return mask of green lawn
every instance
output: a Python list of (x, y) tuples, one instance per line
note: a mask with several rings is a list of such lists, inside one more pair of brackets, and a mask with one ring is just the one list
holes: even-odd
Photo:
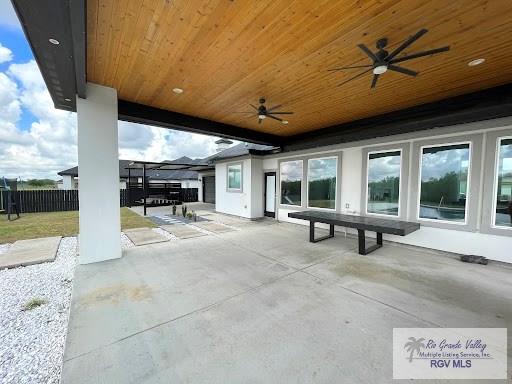
[[(54, 236), (69, 236), (78, 234), (78, 211), (65, 211), (67, 212), (33, 213), (21, 214), (20, 218), (9, 222), (6, 215), (0, 215), (0, 244), (7, 243), (11, 243), (17, 240)], [(127, 208), (121, 208), (121, 225), (123, 229), (142, 227), (157, 227), (154, 223), (147, 219), (133, 212)]]

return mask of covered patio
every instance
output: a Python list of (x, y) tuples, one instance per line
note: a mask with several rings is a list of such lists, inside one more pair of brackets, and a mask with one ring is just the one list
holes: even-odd
[[(409, 246), (390, 245), (364, 257), (357, 254), (357, 238), (340, 236), (315, 244), (307, 243), (308, 230), (302, 226), (284, 223), (269, 225), (254, 223), (238, 231), (128, 249), (122, 259), (102, 263), (78, 266), (75, 275), (72, 307), (61, 383), (158, 383), (181, 382), (207, 383), (246, 382), (337, 382), (341, 376), (345, 382), (392, 382), (392, 328), (399, 327), (512, 327), (511, 270), (509, 266), (461, 264), (455, 256)], [(509, 359), (512, 344), (509, 333)]]
[[(12, 0), (56, 108), (77, 113), (80, 215), (79, 265), (75, 276), (62, 383), (275, 382), (392, 382), (392, 329), (403, 327), (503, 327), (512, 326), (512, 255), (512, 61), (511, 48), (512, 1), (385, 0), (368, 2), (263, 0), (259, 1), (217, 1)], [(209, 187), (215, 191), (215, 221), (239, 230), (219, 231), (203, 237), (177, 230), (183, 238), (121, 250), (119, 210), (118, 120), (236, 140), (241, 143), (207, 158)], [(307, 243), (307, 229), (293, 218), (304, 211), (358, 217), (358, 221), (389, 221), (415, 227), (403, 234), (369, 227), (384, 246), (365, 256), (357, 254), (358, 245), (350, 229), (318, 243)], [(460, 263), (460, 255), (490, 260), (489, 266)], [(512, 342), (508, 333), (508, 356), (510, 361)]]

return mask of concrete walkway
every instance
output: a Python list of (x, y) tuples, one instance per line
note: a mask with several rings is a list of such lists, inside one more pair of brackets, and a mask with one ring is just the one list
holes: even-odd
[[(505, 266), (464, 264), (452, 257), (416, 248), (388, 244), (368, 256), (358, 256), (356, 240), (342, 235), (316, 244), (307, 243), (308, 228), (293, 224), (266, 224), (246, 226), (243, 230), (195, 238), (191, 241), (175, 241), (128, 249), (123, 258), (102, 263), (77, 266), (75, 275), (72, 308), (63, 369), (62, 383), (246, 383), (392, 383), (392, 333), (394, 327), (512, 327), (512, 270)], [(509, 358), (512, 344), (509, 331)]]
[(9, 268), (13, 268), (21, 266), (25, 266), (47, 262), (53, 261), (56, 256), (61, 239), (60, 235), (55, 237), (51, 237), (23, 240), (19, 240), (12, 244), (7, 253), (0, 255), (0, 269)]

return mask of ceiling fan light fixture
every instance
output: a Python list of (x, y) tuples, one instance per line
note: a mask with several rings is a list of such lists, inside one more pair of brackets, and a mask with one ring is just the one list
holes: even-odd
[(259, 114), (258, 117), (260, 119), (265, 119), (266, 117), (267, 116), (263, 114)]
[(468, 66), (472, 66), (471, 67), (479, 65), (485, 62), (485, 59), (483, 58), (478, 58), (473, 60), (468, 63)]
[(386, 65), (379, 65), (373, 68), (373, 74), (378, 75), (380, 75), (384, 73), (388, 70), (388, 66)]

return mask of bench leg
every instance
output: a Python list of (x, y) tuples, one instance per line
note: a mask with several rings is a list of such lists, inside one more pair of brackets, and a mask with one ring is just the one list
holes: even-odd
[(377, 232), (376, 235), (377, 235), (376, 244), (373, 245), (367, 248), (366, 249), (366, 244), (365, 231), (360, 229), (358, 229), (358, 236), (359, 254), (362, 255), (366, 255), (376, 250), (377, 249), (382, 247), (382, 233)]
[(315, 238), (315, 222), (311, 221), (310, 222), (310, 236), (309, 241), (313, 243), (314, 243), (330, 238), (334, 237), (334, 225), (330, 224), (329, 231), (329, 235), (324, 236), (319, 238)]

